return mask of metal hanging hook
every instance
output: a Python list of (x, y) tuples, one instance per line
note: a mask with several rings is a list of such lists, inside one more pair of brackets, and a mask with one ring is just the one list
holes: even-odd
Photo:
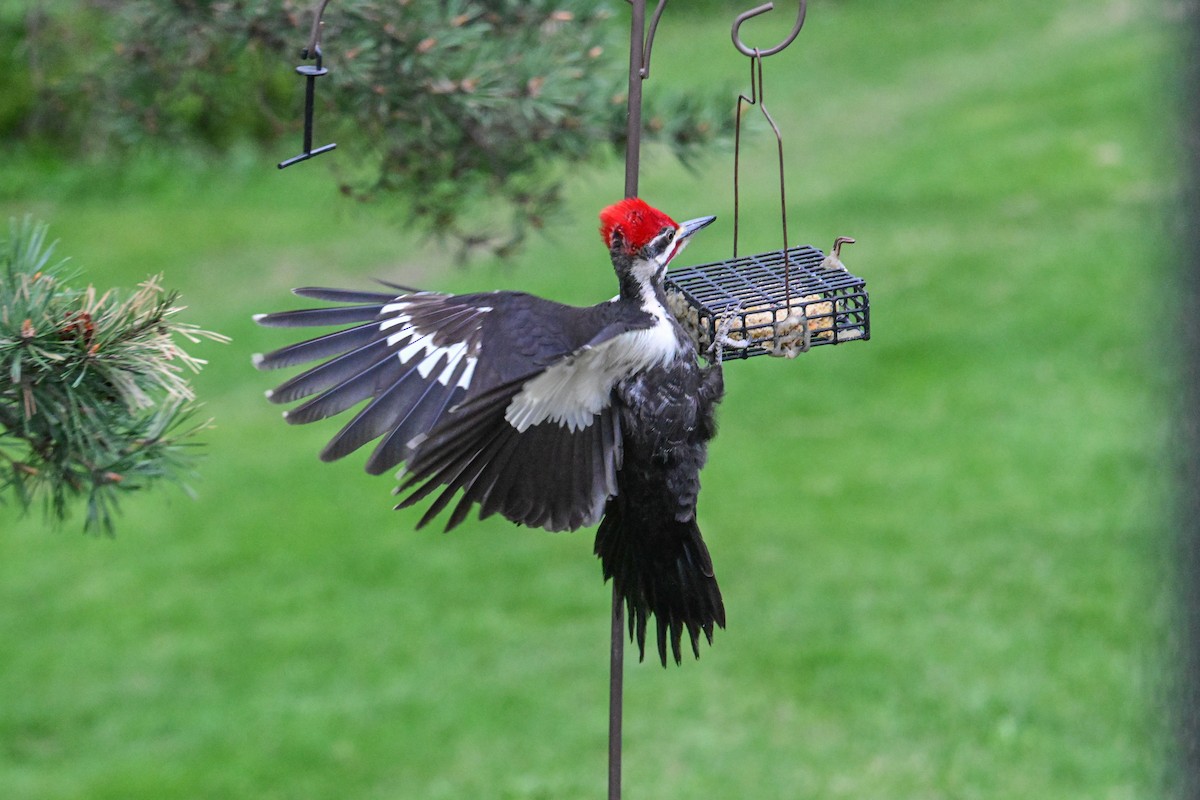
[(734, 195), (733, 250), (736, 258), (738, 250), (739, 216), (739, 168), (742, 112), (743, 103), (750, 105), (758, 105), (775, 135), (778, 152), (783, 243), (785, 256), (785, 283), (787, 279), (786, 256), (788, 242), (783, 147), (782, 134), (765, 105), (762, 72), (762, 59), (785, 49), (797, 38), (804, 24), (807, 10), (807, 0), (799, 0), (796, 21), (789, 35), (780, 43), (770, 49), (750, 48), (740, 38), (740, 27), (745, 21), (774, 9), (774, 2), (769, 2), (744, 12), (735, 17), (731, 30), (731, 38), (736, 50), (750, 58), (751, 89), (749, 98), (744, 94), (739, 95), (736, 111), (734, 173)]
[(754, 17), (768, 12), (774, 9), (774, 2), (769, 2), (740, 14), (735, 18), (731, 32), (731, 38), (736, 49), (745, 56), (759, 58), (774, 55), (787, 47), (795, 40), (803, 26), (806, 16), (807, 0), (800, 0), (796, 21), (790, 33), (780, 44), (768, 49), (754, 48), (749, 47), (741, 40), (739, 31), (742, 23)]
[(788, 281), (787, 260), (788, 242), (787, 210), (784, 150), (782, 133), (766, 106), (761, 54), (754, 52), (750, 58), (750, 68), (751, 90), (749, 98), (744, 94), (739, 94), (735, 116), (734, 168), (733, 183), (734, 204), (733, 235), (733, 255), (737, 258), (740, 221), (740, 171), (741, 125), (744, 105), (757, 105), (772, 131), (776, 140), (778, 164), (779, 188), (783, 251), (785, 260), (785, 288)]
[[(743, 105), (757, 105), (775, 136), (778, 161), (779, 189), (782, 242), (782, 253), (784, 265), (784, 290), (789, 316), (791, 312), (791, 261), (789, 252), (784, 150), (782, 133), (766, 106), (762, 63), (764, 58), (779, 52), (789, 46), (798, 35), (805, 21), (807, 6), (806, 0), (800, 0), (796, 21), (790, 34), (780, 44), (766, 50), (748, 47), (740, 38), (740, 27), (746, 20), (773, 10), (774, 4), (769, 2), (740, 14), (735, 18), (731, 31), (731, 38), (736, 49), (750, 58), (750, 95), (740, 94), (736, 107), (733, 186), (734, 194), (733, 246), (734, 257), (737, 258), (740, 221), (740, 162), (741, 126)], [(804, 349), (808, 349), (806, 338)]]

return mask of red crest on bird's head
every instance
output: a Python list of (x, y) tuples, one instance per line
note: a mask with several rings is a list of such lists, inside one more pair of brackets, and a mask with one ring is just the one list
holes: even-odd
[(604, 209), (600, 214), (601, 226), (600, 231), (606, 246), (611, 248), (613, 231), (619, 229), (625, 242), (625, 250), (631, 255), (659, 234), (664, 227), (676, 228), (677, 224), (667, 215), (638, 198), (627, 198)]

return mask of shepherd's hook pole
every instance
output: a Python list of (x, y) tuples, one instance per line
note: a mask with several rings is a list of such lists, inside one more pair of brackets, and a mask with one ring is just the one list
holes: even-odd
[[(646, 27), (646, 0), (629, 0), (632, 11), (629, 64), (627, 136), (625, 181), (624, 194), (628, 198), (637, 197), (640, 165), (640, 147), (642, 123), (642, 81), (648, 77), (650, 53), (656, 28), (667, 0), (658, 0), (647, 36)], [(611, 629), (608, 800), (621, 800), (623, 694), (623, 668), (625, 625), (624, 607), (618, 587), (614, 578)]]
[(631, 0), (632, 10), (627, 108), (627, 132), (625, 186), (625, 197), (637, 197), (640, 163), (640, 150), (643, 70), (645, 69), (645, 0)]
[[(624, 623), (624, 608), (617, 583), (614, 576), (611, 628), (608, 764), (608, 800), (621, 800), (622, 761)], [(645, 0), (630, 0), (632, 9), (627, 107), (628, 111), (624, 195), (628, 197), (636, 197), (638, 192), (640, 157), (642, 78), (641, 74), (644, 58), (644, 44)]]
[(609, 731), (608, 800), (620, 800), (621, 794), (622, 716), (624, 628), (623, 604), (614, 583), (612, 615), (610, 666), (610, 708)]

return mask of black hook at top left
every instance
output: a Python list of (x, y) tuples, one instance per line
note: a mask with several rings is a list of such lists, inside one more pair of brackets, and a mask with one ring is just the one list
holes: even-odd
[(302, 64), (296, 67), (296, 72), (306, 79), (304, 115), (303, 153), (278, 163), (278, 168), (282, 169), (336, 148), (336, 143), (331, 143), (314, 149), (312, 146), (315, 97), (315, 82), (317, 78), (328, 74), (329, 70), (322, 65), (322, 53), (320, 45), (321, 17), (328, 0), (320, 0), (315, 10), (312, 32), (307, 47), (300, 53), (303, 59), (315, 59), (315, 65)]

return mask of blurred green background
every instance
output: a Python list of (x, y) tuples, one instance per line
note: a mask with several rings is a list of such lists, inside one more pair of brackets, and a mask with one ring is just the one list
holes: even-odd
[[(1179, 3), (1102, 0), (1000, 3), (813, 1), (801, 38), (765, 65), (767, 105), (785, 134), (791, 241), (827, 248), (838, 234), (857, 237), (844, 258), (872, 291), (873, 339), (786, 360), (756, 359), (727, 366), (727, 392), (699, 511), (727, 602), (729, 625), (697, 662), (669, 669), (628, 660), (624, 780), (628, 798), (1153, 798), (1170, 792), (1171, 572), (1169, 524), (1178, 115)], [(391, 479), (365, 476), (358, 456), (327, 466), (314, 455), (339, 423), (291, 429), (261, 395), (279, 376), (254, 372), (249, 356), (292, 341), (286, 332), (255, 328), (250, 314), (298, 306), (286, 290), (299, 285), (369, 286), (374, 278), (451, 291), (514, 287), (584, 305), (616, 291), (596, 230), (596, 212), (622, 194), (622, 165), (613, 159), (572, 175), (564, 213), (513, 262), (456, 267), (439, 245), (402, 232), (397, 211), (342, 198), (321, 159), (280, 173), (273, 164), (295, 153), (290, 139), (277, 152), (237, 145), (218, 155), (151, 147), (132, 160), (71, 162), (7, 146), (0, 162), (0, 216), (38, 216), (92, 283), (128, 287), (161, 270), (189, 307), (185, 318), (234, 338), (193, 348), (211, 363), (195, 382), (213, 420), (192, 499), (171, 488), (127, 499), (115, 539), (85, 536), (0, 507), (0, 798), (570, 798), (604, 794), (609, 594), (591, 552), (592, 533), (556, 534), (472, 521), (449, 535), (411, 528), (420, 513), (391, 511)], [(729, 46), (729, 23), (740, 6), (713, 2), (666, 10), (655, 46), (651, 84), (742, 86), (748, 63)], [(642, 196), (677, 217), (719, 215), (684, 257), (693, 264), (730, 256), (732, 152), (713, 151), (690, 171), (653, 147), (643, 157)], [(779, 247), (774, 141), (754, 110), (744, 153), (743, 245), (752, 252)], [(742, 30), (749, 42), (769, 47), (789, 28), (793, 5)]]

